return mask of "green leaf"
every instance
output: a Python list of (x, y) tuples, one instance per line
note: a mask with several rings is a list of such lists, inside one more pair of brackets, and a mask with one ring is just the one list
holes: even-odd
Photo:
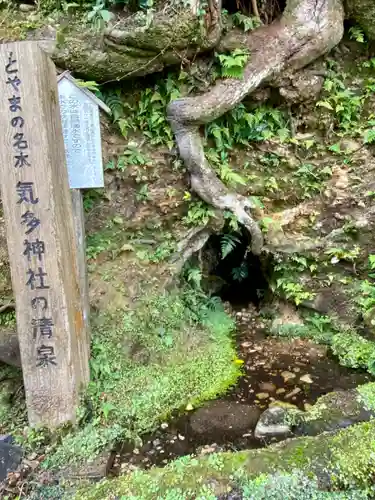
[(105, 9), (101, 10), (100, 11), (100, 15), (105, 22), (109, 22), (110, 20), (114, 18), (114, 14), (109, 11)]
[(260, 208), (262, 209), (264, 208), (264, 204), (263, 203), (260, 199), (259, 197), (255, 196), (250, 196), (250, 197), (251, 202), (253, 202), (255, 206)]
[(331, 104), (327, 101), (318, 101), (316, 104), (316, 106), (323, 107), (325, 108), (333, 111), (334, 109)]
[(236, 246), (240, 241), (237, 237), (231, 234), (227, 234), (221, 237), (221, 245), (222, 259), (224, 259), (233, 251)]

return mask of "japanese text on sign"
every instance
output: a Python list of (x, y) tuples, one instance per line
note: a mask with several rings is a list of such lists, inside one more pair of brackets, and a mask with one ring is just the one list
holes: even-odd
[[(5, 65), (5, 73), (6, 83), (9, 89), (9, 93), (6, 97), (11, 115), (10, 123), (14, 132), (12, 136), (13, 160), (13, 167), (25, 173), (22, 177), (28, 180), (18, 182), (15, 187), (16, 203), (21, 206), (20, 228), (25, 234), (23, 255), (27, 262), (27, 269), (25, 279), (25, 286), (31, 293), (30, 305), (33, 313), (30, 328), (30, 333), (34, 342), (37, 357), (35, 366), (43, 368), (56, 365), (56, 357), (53, 331), (54, 323), (48, 311), (49, 307), (48, 292), (50, 288), (48, 280), (48, 274), (45, 269), (45, 256), (48, 250), (44, 242), (40, 240), (34, 232), (41, 224), (41, 220), (38, 214), (38, 207), (39, 199), (34, 190), (34, 184), (29, 178), (33, 166), (29, 158), (29, 145), (27, 135), (24, 130), (25, 120), (22, 114), (22, 101), (20, 93), (20, 88), (22, 84), (17, 65), (17, 61), (14, 57), (13, 52), (9, 52), (8, 61)], [(38, 295), (43, 291), (43, 296)]]

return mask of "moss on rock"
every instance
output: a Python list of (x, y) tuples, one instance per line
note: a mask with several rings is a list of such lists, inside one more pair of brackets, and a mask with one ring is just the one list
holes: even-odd
[(137, 472), (112, 480), (106, 480), (96, 485), (80, 491), (76, 497), (85, 500), (107, 499), (122, 495), (126, 498), (136, 497), (144, 500), (158, 498), (167, 498), (167, 492), (176, 487), (187, 494), (178, 498), (192, 499), (205, 486), (215, 495), (236, 487), (235, 477), (240, 475), (253, 478), (263, 474), (270, 474), (297, 471), (312, 477), (316, 476), (322, 486), (338, 488), (360, 488), (369, 490), (373, 487), (375, 460), (375, 422), (366, 422), (334, 434), (324, 434), (314, 437), (294, 438), (268, 448), (234, 453), (221, 453), (198, 458), (184, 457), (161, 469), (156, 468), (148, 472)]
[[(359, 388), (353, 390), (332, 392), (321, 397), (318, 400), (305, 414), (299, 415), (301, 421), (295, 430), (295, 434), (300, 435), (316, 435), (323, 432), (334, 431), (348, 427), (354, 424), (370, 420), (374, 414), (368, 407), (360, 396)], [(367, 385), (371, 386), (374, 384), (365, 384), (362, 388), (366, 388)], [(361, 389), (367, 394), (370, 390)]]
[[(109, 25), (104, 31), (100, 31), (88, 22), (86, 12), (66, 19), (61, 14), (46, 18), (40, 17), (40, 21), (30, 23), (26, 15), (15, 13), (17, 17), (17, 25), (25, 25), (27, 34), (22, 33), (22, 37), (38, 41), (40, 45), (52, 58), (57, 65), (85, 78), (102, 82), (110, 80), (114, 81), (141, 76), (155, 72), (162, 71), (164, 67), (179, 63), (185, 58), (198, 52), (212, 49), (218, 42), (221, 32), (221, 23), (211, 25), (201, 24), (197, 16), (187, 7), (168, 9), (164, 7), (153, 14), (152, 22), (149, 26), (145, 13), (139, 12), (134, 16), (117, 19), (113, 26)], [(1, 24), (0, 33), (5, 40), (19, 40), (21, 36), (8, 13), (4, 11), (0, 16)]]

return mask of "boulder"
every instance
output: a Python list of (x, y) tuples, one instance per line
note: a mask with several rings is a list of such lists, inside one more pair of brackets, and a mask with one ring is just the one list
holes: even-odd
[(58, 472), (57, 478), (70, 481), (79, 480), (97, 481), (106, 477), (113, 465), (115, 454), (111, 449), (106, 449), (95, 458), (79, 465), (66, 467)]
[(295, 435), (308, 435), (312, 436), (326, 432), (333, 432), (350, 426), (357, 423), (368, 421), (374, 416), (374, 411), (367, 409), (361, 399), (357, 389), (333, 392), (320, 397), (316, 403), (304, 415), (302, 420), (293, 431)]
[(216, 442), (222, 438), (231, 438), (236, 437), (253, 430), (261, 414), (261, 410), (257, 406), (253, 405), (240, 404), (229, 401), (216, 401), (210, 403), (199, 409), (190, 417), (190, 426), (191, 432), (197, 436), (214, 437)]

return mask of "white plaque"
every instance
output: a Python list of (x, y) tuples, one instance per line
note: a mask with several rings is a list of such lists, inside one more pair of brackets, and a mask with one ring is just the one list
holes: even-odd
[(69, 179), (70, 188), (82, 189), (83, 188), (96, 188), (104, 186), (101, 144), (100, 121), (98, 104), (90, 96), (88, 92), (80, 88), (71, 79), (63, 76), (58, 83), (59, 98), (65, 148)]

